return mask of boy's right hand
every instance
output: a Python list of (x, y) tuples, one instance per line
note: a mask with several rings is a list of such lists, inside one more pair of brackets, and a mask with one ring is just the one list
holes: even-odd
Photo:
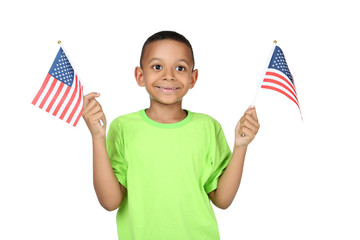
[[(91, 93), (84, 96), (84, 103), (82, 115), (90, 131), (93, 138), (94, 139), (105, 139), (106, 135), (106, 118), (102, 110), (102, 108), (98, 101), (95, 98), (99, 97), (101, 95), (98, 93)], [(103, 125), (101, 124), (100, 120), (102, 121)]]

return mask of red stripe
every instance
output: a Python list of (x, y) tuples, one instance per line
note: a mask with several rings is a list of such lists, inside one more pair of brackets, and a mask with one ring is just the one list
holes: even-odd
[(281, 93), (286, 96), (295, 103), (298, 107), (300, 109), (298, 102), (285, 92), (277, 88), (270, 86), (261, 86), (261, 88), (268, 89), (270, 89), (278, 92)]
[(59, 95), (65, 84), (62, 82), (60, 82), (60, 85), (58, 89), (52, 99), (48, 107), (47, 106), (46, 112), (49, 112), (51, 109), (53, 105), (57, 99)]
[[(79, 113), (77, 118), (74, 123), (73, 125), (75, 128), (82, 114), (83, 108), (83, 106), (81, 106), (81, 109)], [(83, 98), (83, 87), (81, 87), (81, 93), (80, 97)]]
[(37, 102), (45, 88), (51, 76), (49, 73), (48, 73), (40, 89), (35, 97), (32, 102), (33, 105), (36, 105)]
[(77, 124), (80, 119), (80, 118), (82, 114), (82, 110), (81, 110), (78, 116), (73, 125), (75, 128)]
[(274, 76), (280, 78), (285, 81), (290, 85), (294, 92), (296, 92), (296, 91), (294, 87), (293, 83), (292, 83), (286, 78), (279, 74), (272, 72), (267, 72), (266, 75)]
[(73, 101), (74, 101), (74, 97), (75, 98), (78, 86), (76, 83), (75, 89), (68, 103), (62, 113), (60, 117), (60, 118), (62, 121), (64, 117)]
[(52, 81), (53, 81), (51, 85), (44, 98), (39, 106), (39, 108), (41, 108), (42, 109), (46, 102), (48, 98), (52, 92), (58, 80), (54, 78)]
[[(72, 119), (74, 115), (80, 104), (81, 100), (81, 87), (79, 90), (79, 94), (77, 95), (77, 99), (78, 98), (76, 103), (73, 109), (66, 122), (69, 123), (70, 123), (70, 122)], [(79, 85), (80, 85), (79, 80), (78, 82), (78, 78), (76, 75), (76, 84)]]
[(284, 84), (278, 81), (271, 79), (264, 79), (264, 82), (267, 82), (276, 84), (281, 86), (289, 91), (298, 102), (297, 96), (293, 93), (295, 92), (292, 92), (290, 88), (289, 88)]
[(67, 85), (65, 86), (66, 88), (66, 90), (57, 106), (54, 112), (53, 113), (54, 116), (56, 116), (58, 112), (69, 93), (71, 88)]

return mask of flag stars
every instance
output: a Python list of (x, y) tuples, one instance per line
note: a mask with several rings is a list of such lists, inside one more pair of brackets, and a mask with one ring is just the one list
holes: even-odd
[(74, 76), (74, 72), (72, 67), (70, 63), (63, 50), (62, 51), (61, 47), (55, 59), (52, 67), (51, 68), (51, 72), (50, 74), (55, 78), (67, 85), (71, 86), (73, 82)]
[(289, 70), (288, 66), (286, 62), (285, 57), (281, 49), (277, 46), (276, 47), (270, 62), (269, 64), (269, 68), (272, 68), (277, 69), (277, 70), (282, 72), (289, 77), (289, 78), (292, 82), (292, 76)]

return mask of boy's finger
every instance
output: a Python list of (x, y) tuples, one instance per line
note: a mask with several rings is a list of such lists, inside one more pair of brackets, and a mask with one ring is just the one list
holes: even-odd
[(85, 115), (93, 108), (98, 105), (100, 105), (96, 99), (93, 99), (93, 100), (89, 102), (86, 104), (84, 104), (83, 111), (83, 113), (81, 114)]
[(255, 107), (250, 106), (245, 113), (245, 114), (249, 114), (250, 115), (257, 121), (258, 121), (258, 117), (257, 116)]
[(255, 107), (251, 108), (253, 109), (252, 115), (256, 120), (257, 122), (258, 120), (257, 113)]
[(95, 98), (100, 96), (100, 93), (99, 93), (94, 92), (90, 93), (84, 96), (84, 106), (90, 102), (88, 101), (90, 101)]
[(256, 120), (251, 117), (247, 117), (249, 118), (244, 119), (242, 125), (243, 126), (255, 132), (257, 132), (260, 126), (257, 122)]
[(89, 116), (91, 116), (99, 112), (102, 112), (102, 109), (100, 105), (95, 105), (95, 106), (88, 110), (86, 114)]
[(247, 137), (251, 139), (255, 138), (254, 137), (254, 135), (253, 131), (246, 127), (242, 127), (240, 130), (241, 134), (240, 133), (241, 137)]
[(100, 120), (104, 121), (103, 122), (105, 121), (106, 123), (106, 120), (105, 116), (103, 112), (98, 112), (92, 115), (92, 121), (95, 123), (100, 123)]
[(260, 127), (260, 125), (256, 117), (257, 116), (255, 116), (252, 114), (248, 114), (244, 116), (244, 120), (248, 120), (250, 122), (254, 125), (258, 127)]

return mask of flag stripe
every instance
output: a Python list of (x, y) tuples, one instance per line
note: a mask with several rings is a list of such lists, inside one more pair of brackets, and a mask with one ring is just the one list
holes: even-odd
[(81, 111), (74, 123), (73, 125), (75, 128), (82, 115), (82, 111)]
[(54, 102), (54, 103), (49, 112), (50, 114), (55, 115), (53, 114), (55, 110), (58, 106), (59, 103), (67, 89), (69, 88), (68, 85), (64, 84), (61, 84), (61, 86), (63, 86), (59, 94)]
[(289, 84), (289, 86), (291, 86), (294, 92), (296, 92), (295, 88), (292, 82), (287, 79), (287, 78), (282, 75), (278, 73), (275, 73), (272, 69), (268, 69), (271, 70), (267, 72), (266, 75), (274, 76), (279, 78), (283, 80)]
[(65, 115), (66, 115), (67, 112), (73, 102), (74, 98), (75, 98), (78, 86), (76, 83), (75, 90), (73, 92), (73, 94), (72, 94), (70, 99), (65, 108), (62, 112), (61, 116), (60, 114), (60, 119), (63, 120)]
[(276, 88), (286, 93), (291, 97), (298, 103), (299, 103), (296, 98), (293, 98), (291, 92), (290, 92), (285, 88), (282, 87), (282, 86), (272, 83), (267, 82), (262, 85), (264, 86), (268, 86)]
[(264, 82), (271, 83), (273, 83), (281, 86), (287, 90), (288, 90), (288, 92), (292, 94), (292, 95), (296, 100), (297, 102), (298, 100), (296, 94), (287, 86), (284, 84), (278, 81), (271, 79), (266, 78), (265, 77)]
[(58, 80), (59, 86), (60, 87), (58, 87), (56, 92), (51, 101), (46, 109), (46, 112), (50, 112), (51, 109), (55, 102), (58, 98), (59, 95), (63, 88), (65, 84), (59, 81)]
[(298, 107), (300, 109), (298, 102), (294, 99), (288, 94), (285, 91), (281, 90), (278, 88), (271, 86), (270, 86), (265, 85), (261, 86), (261, 88), (273, 90), (283, 94), (284, 95), (294, 102)]
[[(83, 108), (81, 108), (77, 118), (74, 123), (73, 125), (75, 128), (79, 120), (82, 115)], [(82, 91), (83, 93), (83, 88)], [(83, 105), (82, 103), (81, 105)]]
[(39, 108), (43, 109), (43, 107), (45, 104), (48, 98), (52, 92), (52, 91), (54, 88), (57, 82), (57, 80), (56, 79), (52, 79), (52, 81), (51, 85), (44, 98), (39, 106)]
[(296, 91), (295, 92), (292, 86), (289, 81), (286, 81), (282, 78), (280, 78), (276, 76), (270, 75), (266, 75), (264, 79), (268, 79), (277, 81), (283, 84), (289, 88), (290, 92), (291, 92), (296, 96), (297, 96)]
[(58, 112), (63, 104), (65, 100), (68, 95), (68, 92), (69, 94), (71, 88), (70, 87), (66, 87), (66, 90), (57, 106), (53, 113), (54, 117), (55, 116), (59, 113)]
[(81, 85), (80, 101), (81, 100), (80, 106), (79, 106), (77, 111), (79, 111), (76, 114), (77, 118), (75, 120), (73, 124), (73, 125), (75, 128), (80, 119), (83, 109), (84, 104), (83, 101), (83, 97), (81, 96), (84, 96), (84, 89)]
[(33, 105), (37, 105), (36, 104), (38, 100), (42, 94), (42, 93), (47, 85), (51, 76), (49, 73), (48, 73), (40, 89), (35, 97), (32, 102)]
[(75, 96), (71, 101), (70, 107), (68, 109), (63, 119), (65, 121), (67, 121), (73, 110), (75, 106), (78, 99), (79, 91), (80, 90), (79, 87), (79, 82), (78, 82), (76, 77), (74, 77), (74, 84), (76, 84), (75, 89), (75, 91), (71, 94)]
[(42, 109), (46, 110), (51, 102), (60, 85), (61, 82), (60, 81), (56, 81), (56, 79), (51, 80), (54, 82), (56, 82), (54, 87), (51, 92), (42, 108)]
[(72, 121), (73, 126), (76, 126), (82, 114), (83, 108), (83, 85), (82, 87), (81, 83), (79, 79), (80, 92), (80, 96), (79, 94), (80, 100), (80, 106), (78, 108), (76, 113), (75, 114), (76, 118), (73, 118), (73, 123)]
[[(80, 94), (81, 96), (81, 87), (79, 87), (79, 91), (77, 92), (76, 93), (77, 100), (75, 105), (71, 112), (71, 113), (68, 118), (66, 122), (69, 123), (70, 123), (74, 115), (77, 110), (79, 105), (80, 105), (81, 99)], [(77, 75), (76, 77), (76, 84), (79, 85), (80, 85), (78, 81)]]
[(35, 106), (39, 107), (40, 109), (40, 106), (39, 106), (43, 100), (52, 84), (54, 80), (55, 79), (51, 76), (48, 82), (39, 98)]
[[(75, 80), (72, 81), (74, 82), (74, 83), (70, 89), (69, 93), (68, 91), (67, 97), (64, 100), (64, 101), (57, 114), (56, 117), (61, 118), (59, 117), (63, 114), (64, 110), (69, 102), (70, 102), (71, 97), (73, 94), (75, 87), (76, 87)], [(73, 78), (75, 79), (75, 77)], [(64, 114), (66, 114), (65, 112)]]

